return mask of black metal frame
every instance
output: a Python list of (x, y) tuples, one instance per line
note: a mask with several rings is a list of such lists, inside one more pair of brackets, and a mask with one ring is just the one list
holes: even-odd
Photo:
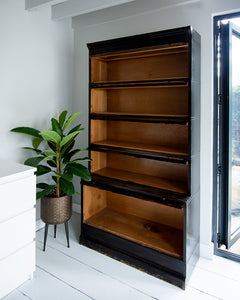
[[(46, 248), (47, 237), (48, 233), (48, 229), (49, 225), (53, 225), (51, 224), (45, 223), (44, 239), (43, 250), (44, 252)], [(68, 221), (64, 223), (66, 236), (67, 243), (67, 247), (70, 248), (69, 237), (69, 232)], [(54, 238), (56, 238), (57, 228), (57, 224), (54, 224)]]
[[(225, 19), (230, 19), (240, 17), (240, 13), (235, 13), (218, 16), (215, 16), (213, 20), (214, 24), (214, 93), (214, 102), (213, 106), (214, 110), (213, 145), (213, 212), (212, 216), (213, 220), (212, 226), (213, 230), (212, 239), (214, 243), (214, 254), (240, 262), (240, 255), (235, 254), (223, 249), (219, 249), (219, 245), (226, 242), (223, 240), (223, 236), (219, 230), (224, 230), (224, 224), (219, 224), (218, 211), (218, 199), (222, 197), (227, 193), (227, 189), (225, 183), (228, 182), (227, 174), (226, 169), (222, 167), (221, 163), (226, 161), (226, 151), (219, 144), (218, 140), (221, 139), (225, 146), (228, 145), (229, 137), (228, 126), (226, 126), (228, 112), (227, 107), (222, 108), (222, 95), (219, 96), (219, 87), (222, 91), (226, 90), (226, 82), (224, 81), (219, 82), (218, 77), (218, 60), (217, 56), (218, 52), (218, 46), (217, 42), (219, 31), (218, 23)], [(219, 213), (226, 213), (227, 209), (226, 209), (224, 201), (220, 201), (221, 205)], [(220, 130), (218, 131), (218, 126), (220, 126)], [(218, 188), (220, 183), (220, 189)]]

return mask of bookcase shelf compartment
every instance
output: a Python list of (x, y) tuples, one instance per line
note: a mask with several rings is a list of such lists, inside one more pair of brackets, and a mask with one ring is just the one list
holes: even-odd
[[(86, 202), (84, 206), (84, 222), (87, 224), (130, 240), (134, 242), (178, 258), (182, 258), (183, 254), (183, 209), (176, 208), (156, 203), (103, 190), (87, 186), (84, 186), (83, 191), (85, 195)], [(97, 207), (96, 204), (96, 200), (97, 198)]]
[(158, 161), (151, 159), (141, 158), (111, 153), (91, 151), (91, 156), (92, 160), (91, 165), (91, 172), (100, 176), (118, 179), (123, 181), (136, 183), (142, 185), (154, 187), (160, 189), (186, 194), (188, 193), (188, 165), (186, 165), (168, 162)]
[(173, 153), (186, 155), (188, 152), (188, 125), (155, 123), (137, 122), (102, 120), (91, 120), (91, 143), (106, 143), (114, 145), (122, 145), (126, 147), (128, 144), (132, 149), (135, 145), (139, 151), (141, 149), (149, 150), (153, 152), (165, 152), (169, 151), (169, 154)]
[(107, 113), (145, 115), (175, 116), (184, 117), (189, 115), (188, 108), (188, 87), (124, 87), (126, 88), (91, 89), (91, 113)]
[(121, 59), (104, 59), (101, 57), (92, 57), (91, 62), (91, 83), (112, 82), (128, 81), (149, 80), (158, 80), (168, 78), (181, 78), (188, 77), (188, 51), (168, 53), (164, 55), (162, 53), (158, 55), (149, 55), (149, 51), (145, 51), (146, 55), (138, 56), (126, 57), (125, 59), (120, 55)]

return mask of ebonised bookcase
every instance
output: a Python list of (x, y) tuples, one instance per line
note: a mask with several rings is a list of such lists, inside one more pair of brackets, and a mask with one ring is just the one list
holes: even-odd
[(200, 179), (200, 35), (189, 26), (180, 28), (121, 38), (88, 44), (89, 55), (89, 155), (92, 160), (89, 165), (92, 176), (92, 182), (82, 182), (82, 214), (80, 243), (140, 269), (183, 288), (199, 256)]

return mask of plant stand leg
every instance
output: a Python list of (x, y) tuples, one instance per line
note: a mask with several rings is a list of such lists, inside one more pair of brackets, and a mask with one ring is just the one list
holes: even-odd
[(58, 225), (54, 225), (54, 238), (56, 238), (57, 226)]
[(48, 229), (49, 224), (46, 223), (45, 226), (44, 240), (43, 252), (44, 250), (45, 252), (46, 243), (47, 239)]
[(65, 225), (65, 229), (67, 242), (67, 247), (70, 248), (69, 239), (69, 233), (68, 222), (65, 222), (64, 225)]

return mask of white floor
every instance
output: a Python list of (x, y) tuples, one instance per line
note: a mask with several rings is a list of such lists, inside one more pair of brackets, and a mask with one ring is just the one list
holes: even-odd
[(73, 300), (77, 299), (116, 300), (146, 300), (159, 299), (163, 300), (176, 299), (192, 299), (190, 300), (203, 299), (209, 300), (212, 299), (240, 299), (240, 264), (226, 259), (215, 256), (213, 260), (200, 259), (196, 268), (185, 291), (126, 265), (78, 244), (80, 222), (79, 215), (74, 214), (71, 220), (70, 229), (70, 248), (66, 247), (65, 233), (63, 225), (59, 225), (56, 239), (53, 238), (53, 226), (49, 227), (49, 231), (46, 252), (42, 251), (44, 230), (37, 231), (37, 245), (36, 250), (37, 262), (36, 271), (33, 280), (29, 280), (4, 298), (6, 300), (25, 300), (29, 299), (40, 300)]

